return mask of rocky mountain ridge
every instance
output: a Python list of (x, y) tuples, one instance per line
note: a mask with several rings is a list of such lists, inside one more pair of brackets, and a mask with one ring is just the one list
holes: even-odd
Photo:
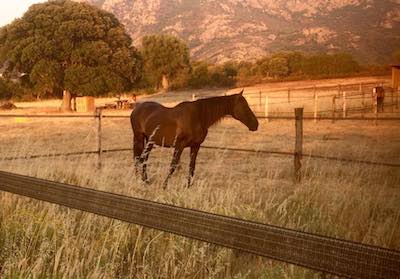
[(157, 33), (169, 33), (178, 36), (188, 43), (193, 59), (205, 59), (215, 62), (223, 62), (230, 59), (241, 60), (255, 59), (269, 53), (284, 50), (298, 50), (308, 52), (335, 52), (342, 51), (349, 52), (364, 63), (390, 63), (391, 54), (400, 46), (400, 0), (240, 0), (82, 0), (77, 0), (95, 5), (115, 14), (126, 27), (136, 45), (140, 45), (142, 35)]

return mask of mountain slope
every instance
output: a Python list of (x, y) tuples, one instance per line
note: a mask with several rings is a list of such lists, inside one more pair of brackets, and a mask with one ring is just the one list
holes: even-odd
[(90, 3), (114, 13), (126, 27), (137, 45), (143, 35), (162, 32), (177, 35), (189, 44), (193, 59), (207, 59), (215, 62), (221, 62), (231, 59), (239, 60), (256, 58), (268, 53), (283, 50), (298, 50), (310, 52), (326, 52), (343, 51), (350, 52), (361, 61), (370, 63), (383, 62), (390, 62), (391, 55), (395, 49), (400, 48), (400, 0), (240, 0), (81, 0), (77, 1)]

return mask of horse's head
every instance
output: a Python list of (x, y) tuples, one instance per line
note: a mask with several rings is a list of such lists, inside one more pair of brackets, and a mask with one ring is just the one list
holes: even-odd
[(238, 94), (233, 95), (234, 101), (233, 109), (232, 113), (232, 117), (238, 120), (248, 127), (250, 131), (256, 131), (258, 128), (258, 121), (255, 115), (250, 108), (246, 100), (243, 96), (243, 90)]

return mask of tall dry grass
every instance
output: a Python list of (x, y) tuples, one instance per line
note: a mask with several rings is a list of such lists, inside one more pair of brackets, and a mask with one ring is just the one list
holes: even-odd
[[(130, 152), (104, 154), (102, 170), (95, 169), (96, 157), (91, 155), (24, 160), (0, 161), (0, 169), (43, 178), (206, 211), (370, 244), (400, 250), (400, 174), (399, 169), (303, 158), (304, 178), (300, 184), (293, 184), (292, 158), (259, 154), (200, 149), (194, 186), (185, 190), (188, 159), (187, 150), (182, 157), (182, 166), (173, 177), (167, 190), (161, 189), (172, 154), (170, 149), (156, 149), (151, 155), (149, 163), (150, 185), (143, 185), (135, 176)], [(0, 197), (0, 278), (318, 278), (318, 273), (308, 270), (157, 231), (1, 192)], [(371, 123), (353, 123), (305, 122), (304, 152), (399, 163), (400, 148), (399, 123), (381, 124), (377, 127)], [(95, 129), (94, 120), (50, 120), (40, 119), (21, 124), (8, 120), (0, 121), (0, 129), (7, 132), (0, 134), (0, 151), (1, 157), (85, 150), (94, 149)], [(205, 144), (210, 145), (291, 151), (294, 144), (294, 123), (282, 121), (262, 122), (259, 132), (252, 134), (232, 120), (227, 120), (212, 128)], [(105, 119), (103, 123), (104, 148), (127, 147), (131, 145), (131, 133), (128, 120)]]

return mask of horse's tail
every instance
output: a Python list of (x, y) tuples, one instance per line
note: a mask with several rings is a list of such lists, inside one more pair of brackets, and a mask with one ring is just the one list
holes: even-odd
[(130, 120), (132, 129), (134, 130), (134, 125), (135, 121), (139, 120), (137, 118), (139, 104), (136, 104), (132, 111), (130, 115)]
[(135, 115), (134, 114), (135, 109), (131, 112), (130, 116), (130, 120), (132, 129), (133, 129)]
[(135, 123), (134, 125), (135, 121), (135, 108), (134, 108), (130, 115), (130, 119), (132, 131), (132, 144), (133, 156), (133, 160), (135, 163), (136, 165), (135, 150)]

